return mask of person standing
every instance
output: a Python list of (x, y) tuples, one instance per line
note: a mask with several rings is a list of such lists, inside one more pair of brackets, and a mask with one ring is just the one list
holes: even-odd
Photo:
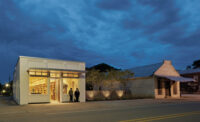
[(72, 88), (70, 88), (69, 93), (70, 98), (70, 102), (73, 102), (73, 92)]
[(78, 88), (77, 87), (75, 92), (76, 102), (79, 102), (79, 99), (80, 93)]

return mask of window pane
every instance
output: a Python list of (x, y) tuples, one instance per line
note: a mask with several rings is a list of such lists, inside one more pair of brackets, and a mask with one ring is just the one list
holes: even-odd
[(67, 77), (69, 75), (67, 74), (63, 74), (63, 77)]
[(31, 71), (30, 70), (29, 75), (35, 75), (35, 72)]
[(46, 72), (42, 72), (43, 77), (44, 76), (48, 76), (48, 73)]
[(74, 75), (70, 73), (69, 75), (68, 73), (68, 77), (73, 77)]
[(29, 90), (30, 94), (47, 94), (47, 78), (45, 77), (29, 77)]
[(50, 77), (60, 77), (60, 73), (50, 73)]
[(37, 75), (41, 76), (41, 72), (36, 72), (36, 76)]
[(43, 71), (29, 71), (29, 75), (34, 76), (48, 76), (48, 72), (46, 71), (41, 72)]
[(55, 73), (50, 73), (50, 77), (55, 77)]
[(76, 73), (64, 73), (63, 76), (64, 77), (74, 78), (78, 78), (80, 76)]
[(56, 75), (56, 77), (60, 77), (60, 73), (56, 73), (55, 77)]
[(78, 74), (74, 74), (74, 77), (79, 77), (79, 75)]
[(79, 79), (71, 78), (63, 78), (63, 94), (68, 94), (68, 93), (71, 87), (74, 93), (75, 89), (76, 91), (76, 88), (79, 88), (79, 83), (78, 85)]

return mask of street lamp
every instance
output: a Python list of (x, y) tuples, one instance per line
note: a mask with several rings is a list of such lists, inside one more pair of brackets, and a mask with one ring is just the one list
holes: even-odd
[(6, 90), (4, 89), (3, 88), (2, 93), (6, 93)]
[(6, 88), (10, 87), (10, 85), (11, 84), (7, 83), (5, 85)]

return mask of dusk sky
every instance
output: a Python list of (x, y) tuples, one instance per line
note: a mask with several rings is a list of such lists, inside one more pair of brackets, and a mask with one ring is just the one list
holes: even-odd
[(200, 59), (200, 0), (0, 0), (0, 75), (0, 82), (4, 82), (8, 80), (9, 74), (12, 75), (18, 56), (27, 56), (42, 57), (56, 59), (82, 61), (86, 62), (87, 66), (91, 66), (103, 62), (111, 65), (115, 67), (124, 69), (149, 64), (160, 62), (165, 59), (172, 60), (174, 66), (178, 69), (185, 69), (186, 66), (191, 64), (195, 60)]

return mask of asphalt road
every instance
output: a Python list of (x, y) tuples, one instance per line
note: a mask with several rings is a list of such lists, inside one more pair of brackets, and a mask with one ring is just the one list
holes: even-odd
[(42, 121), (47, 122), (45, 121), (52, 122), (137, 122), (155, 121), (172, 122), (200, 122), (200, 100), (181, 99), (179, 100), (170, 99), (164, 100), (145, 99), (135, 100), (108, 101), (95, 102), (79, 103), (50, 104), (32, 104), (21, 106), (16, 105), (8, 98), (0, 97), (0, 122), (6, 121), (11, 122), (31, 121), (38, 122)]

